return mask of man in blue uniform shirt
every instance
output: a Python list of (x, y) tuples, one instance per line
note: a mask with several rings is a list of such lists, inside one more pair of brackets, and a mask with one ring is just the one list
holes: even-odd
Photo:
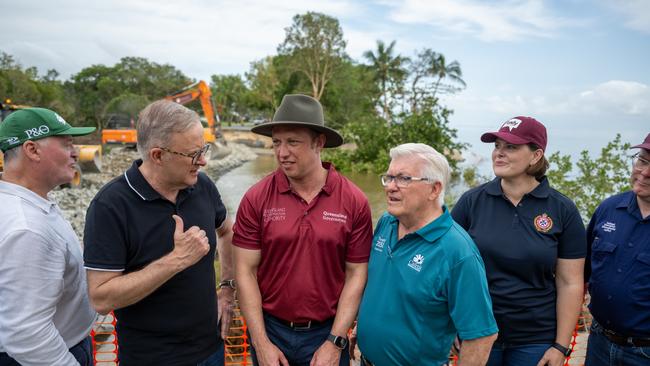
[(460, 355), (460, 365), (485, 365), (491, 346), (496, 338), (497, 326), (493, 315), (483, 262), (475, 245), (467, 233), (452, 218), (444, 204), (444, 193), (449, 177), (448, 161), (432, 147), (422, 144), (404, 144), (390, 150), (391, 161), (388, 171), (381, 179), (387, 197), (388, 211), (380, 220), (375, 231), (368, 272), (368, 280), (360, 307), (358, 322), (358, 342), (362, 355), (362, 365), (446, 365), (453, 339), (456, 334), (463, 340)]
[(633, 147), (641, 149), (634, 157), (631, 178), (632, 190), (606, 199), (595, 211), (587, 230), (587, 237), (591, 253), (586, 268), (586, 276), (588, 280), (591, 297), (590, 309), (593, 316), (592, 327), (588, 342), (586, 366), (598, 366), (623, 365), (627, 366), (650, 365), (650, 133), (642, 143)]

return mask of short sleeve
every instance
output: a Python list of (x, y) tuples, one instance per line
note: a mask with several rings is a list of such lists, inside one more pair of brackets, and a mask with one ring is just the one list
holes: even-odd
[(353, 226), (351, 232), (346, 254), (346, 262), (355, 263), (363, 263), (368, 261), (370, 254), (370, 248), (372, 241), (373, 234), (372, 229), (372, 222), (371, 211), (367, 200), (364, 199), (353, 222)]
[(449, 311), (457, 331), (461, 339), (474, 339), (496, 334), (498, 330), (492, 310), (492, 304), (488, 288), (484, 266), (478, 255), (472, 255), (463, 259), (451, 269), (448, 281), (448, 295)]
[(558, 258), (567, 259), (574, 259), (585, 258), (587, 254), (587, 245), (585, 228), (581, 217), (576, 207), (573, 204), (568, 207), (567, 219), (563, 223), (563, 231), (558, 237)]
[(463, 229), (468, 230), (470, 225), (469, 214), (469, 198), (467, 194), (463, 194), (458, 200), (452, 209), (451, 215), (455, 222), (457, 222)]
[(586, 238), (587, 252), (584, 269), (584, 281), (588, 283), (590, 278), (591, 272), (591, 252), (592, 246), (595, 236), (594, 228), (598, 218), (601, 209), (600, 205), (595, 211), (591, 218), (586, 231)]
[(124, 218), (112, 208), (110, 208), (99, 200), (95, 199), (91, 203), (87, 211), (84, 232), (84, 266), (88, 269), (94, 270), (117, 271), (124, 271), (126, 266), (127, 258), (127, 253), (126, 236), (125, 232), (127, 225)]
[(0, 251), (2, 255), (0, 262), (0, 294), (2, 294), (0, 304), (0, 342), (6, 352), (22, 364), (37, 365), (77, 365), (76, 359), (70, 354), (63, 339), (54, 325), (54, 317), (57, 304), (63, 291), (66, 254), (61, 248), (57, 248), (52, 242), (39, 234), (29, 231), (22, 231), (12, 233), (0, 241)]
[(255, 208), (250, 201), (248, 194), (245, 194), (241, 201), (237, 212), (235, 224), (233, 228), (233, 237), (232, 242), (235, 246), (247, 249), (260, 250), (261, 248), (261, 229), (260, 216)]
[(215, 228), (219, 229), (225, 221), (227, 216), (227, 210), (222, 200), (219, 192), (215, 184), (211, 180), (210, 182), (211, 188), (213, 192), (215, 205)]

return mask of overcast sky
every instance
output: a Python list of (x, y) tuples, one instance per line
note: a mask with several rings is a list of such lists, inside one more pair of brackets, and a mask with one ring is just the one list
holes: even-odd
[(460, 62), (468, 88), (442, 101), (455, 111), (451, 118), (452, 127), (458, 128), (460, 140), (472, 144), (472, 150), (487, 157), (490, 147), (478, 141), (481, 133), (497, 129), (504, 120), (517, 115), (534, 116), (547, 126), (549, 134), (549, 153), (557, 150), (575, 155), (584, 148), (596, 153), (619, 132), (625, 142), (639, 143), (650, 130), (650, 0), (560, 0), (556, 1), (526, 0), (494, 1), (468, 0), (381, 0), (371, 1), (333, 0), (219, 1), (215, 0), (167, 1), (132, 0), (84, 1), (0, 0), (2, 15), (0, 19), (0, 50), (12, 55), (25, 67), (36, 66), (41, 73), (54, 67), (64, 79), (93, 64), (113, 65), (126, 56), (144, 57), (154, 62), (172, 64), (192, 78), (209, 80), (212, 74), (244, 73), (249, 70), (250, 62), (274, 54), (295, 14), (316, 10), (335, 17), (341, 22), (349, 56), (361, 63), (363, 51), (376, 48), (376, 40), (397, 41), (396, 50), (407, 57), (426, 47), (445, 54), (447, 60)]

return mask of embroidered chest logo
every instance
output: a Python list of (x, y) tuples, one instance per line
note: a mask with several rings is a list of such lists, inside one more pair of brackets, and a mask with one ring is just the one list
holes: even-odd
[(383, 249), (386, 242), (386, 238), (379, 236), (375, 244), (374, 249), (375, 250), (381, 252), (383, 252)]
[(347, 215), (339, 213), (334, 213), (326, 211), (323, 211), (323, 214), (322, 219), (327, 221), (331, 221), (338, 222), (345, 224), (347, 223)]
[(284, 221), (286, 218), (286, 208), (271, 208), (267, 209), (264, 209), (263, 214), (263, 220), (266, 224), (266, 222), (275, 221)]
[(521, 120), (513, 118), (505, 122), (501, 127), (502, 130), (504, 127), (508, 127), (509, 129), (509, 131), (511, 131), (519, 126), (522, 122)]
[(612, 222), (606, 222), (600, 227), (606, 232), (614, 232), (616, 229), (616, 224)]
[(424, 261), (424, 256), (420, 254), (417, 254), (409, 261), (408, 266), (418, 272), (420, 272)]
[(549, 231), (553, 226), (553, 222), (551, 218), (545, 213), (544, 214), (536, 216), (534, 219), (534, 224), (537, 231), (543, 232), (545, 233)]

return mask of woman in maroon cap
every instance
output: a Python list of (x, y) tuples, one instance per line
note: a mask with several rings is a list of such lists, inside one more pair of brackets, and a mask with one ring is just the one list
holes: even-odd
[(544, 155), (547, 142), (546, 128), (534, 118), (520, 116), (507, 120), (498, 131), (482, 134), (481, 141), (494, 144), (492, 160), (495, 179), (465, 193), (458, 201), (452, 212), (454, 219), (467, 230), (477, 245), (484, 261), (493, 304), (493, 310), (499, 329), (499, 335), (491, 351), (487, 366), (533, 366), (542, 365), (561, 366), (570, 352), (571, 336), (579, 315), (583, 298), (583, 275), (584, 259), (587, 253), (584, 224), (574, 203), (549, 185), (545, 173), (549, 165)]

